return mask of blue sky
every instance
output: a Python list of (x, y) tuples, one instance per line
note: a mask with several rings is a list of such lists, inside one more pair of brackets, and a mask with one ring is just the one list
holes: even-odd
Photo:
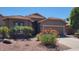
[(71, 7), (0, 7), (0, 14), (5, 15), (24, 15), (22, 16), (28, 15), (34, 13), (39, 13), (44, 16), (49, 17), (53, 17), (65, 19), (69, 16), (70, 12), (72, 9)]

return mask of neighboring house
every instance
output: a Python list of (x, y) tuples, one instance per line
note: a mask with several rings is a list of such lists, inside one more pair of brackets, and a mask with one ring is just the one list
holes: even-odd
[(48, 18), (47, 20), (43, 20), (39, 22), (40, 24), (40, 29), (41, 31), (46, 29), (50, 29), (58, 31), (60, 36), (62, 36), (66, 35), (66, 29), (65, 31), (66, 22), (64, 20), (56, 18)]
[(12, 28), (17, 25), (30, 26), (32, 26), (34, 30), (34, 34), (36, 34), (45, 29), (47, 29), (52, 28), (50, 29), (58, 31), (60, 35), (65, 35), (66, 33), (65, 28), (66, 22), (64, 20), (56, 18), (49, 18), (47, 19), (43, 16), (37, 13), (33, 13), (35, 14), (32, 14), (28, 16), (18, 16), (20, 15), (16, 16), (0, 16), (0, 25), (3, 25), (4, 24), (10, 28)]

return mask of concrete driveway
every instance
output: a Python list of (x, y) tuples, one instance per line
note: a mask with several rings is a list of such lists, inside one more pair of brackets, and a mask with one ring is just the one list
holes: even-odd
[(66, 50), (69, 51), (79, 51), (79, 39), (73, 36), (68, 36), (70, 37), (62, 38), (58, 38), (61, 43), (71, 48), (72, 49)]

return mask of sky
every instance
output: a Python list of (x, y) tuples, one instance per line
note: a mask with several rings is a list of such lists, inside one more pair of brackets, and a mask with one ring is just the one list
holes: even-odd
[(33, 13), (38, 13), (48, 18), (49, 17), (53, 17), (65, 19), (68, 17), (69, 17), (70, 13), (72, 9), (72, 7), (0, 7), (0, 14), (4, 15), (4, 16), (17, 15), (27, 16)]

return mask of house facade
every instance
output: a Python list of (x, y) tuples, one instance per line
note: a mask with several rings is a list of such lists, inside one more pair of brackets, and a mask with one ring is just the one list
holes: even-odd
[(37, 13), (32, 14), (27, 16), (18, 16), (20, 15), (16, 16), (0, 16), (0, 26), (5, 25), (9, 27), (10, 28), (12, 28), (18, 25), (21, 26), (19, 25), (26, 26), (32, 26), (34, 30), (34, 33), (35, 35), (43, 30), (48, 29), (52, 28), (50, 29), (55, 30), (59, 32), (59, 35), (66, 35), (66, 32), (65, 27), (66, 23), (63, 19), (55, 18), (48, 18), (48, 19), (41, 15)]
[(55, 30), (60, 34), (58, 35), (62, 36), (66, 35), (66, 31), (65, 26), (66, 28), (66, 22), (64, 20), (56, 18), (47, 18), (49, 19), (40, 21), (40, 29), (41, 31), (47, 29)]

